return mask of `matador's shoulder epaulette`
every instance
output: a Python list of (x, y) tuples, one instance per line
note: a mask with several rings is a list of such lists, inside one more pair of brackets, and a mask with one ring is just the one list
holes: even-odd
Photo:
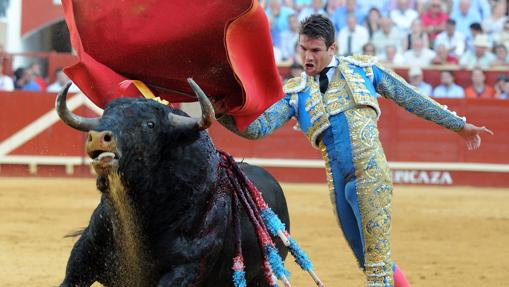
[(285, 83), (283, 87), (283, 91), (287, 94), (292, 93), (297, 93), (305, 89), (306, 85), (307, 78), (305, 73), (302, 73), (301, 76), (295, 77), (290, 79)]
[(355, 65), (362, 67), (367, 67), (375, 65), (378, 61), (377, 57), (366, 55), (352, 55), (354, 56), (340, 57), (340, 61), (342, 60)]

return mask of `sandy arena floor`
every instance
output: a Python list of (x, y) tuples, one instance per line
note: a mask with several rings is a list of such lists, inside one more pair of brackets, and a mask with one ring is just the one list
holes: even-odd
[[(393, 210), (393, 250), (394, 258), (405, 272), (414, 287), (492, 286), (507, 286), (509, 259), (509, 189), (444, 188), (434, 187), (404, 187), (398, 186), (395, 191)], [(0, 286), (56, 286), (63, 277), (67, 259), (75, 239), (62, 238), (65, 234), (86, 224), (93, 209), (97, 205), (99, 196), (93, 179), (56, 179), (0, 178)], [(364, 286), (362, 273), (358, 270), (353, 256), (342, 237), (332, 212), (326, 185), (288, 185), (284, 186), (291, 213), (293, 235), (312, 258), (317, 273), (327, 286)], [(312, 280), (292, 262), (288, 261), (287, 265), (292, 273), (293, 286), (313, 286)]]

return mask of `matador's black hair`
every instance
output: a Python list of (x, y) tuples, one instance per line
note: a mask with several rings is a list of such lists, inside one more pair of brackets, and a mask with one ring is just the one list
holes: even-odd
[(311, 38), (318, 39), (323, 39), (328, 49), (335, 41), (335, 30), (332, 21), (326, 17), (318, 14), (310, 16), (301, 22), (299, 31), (299, 35), (305, 35)]

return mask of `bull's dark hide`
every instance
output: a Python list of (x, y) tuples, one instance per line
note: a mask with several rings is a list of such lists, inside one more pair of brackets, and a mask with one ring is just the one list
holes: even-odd
[[(61, 286), (90, 286), (95, 280), (106, 286), (232, 286), (233, 233), (231, 199), (232, 188), (224, 170), (220, 168), (220, 157), (206, 131), (179, 128), (168, 117), (169, 113), (184, 115), (181, 111), (169, 108), (152, 100), (138, 99), (117, 99), (107, 106), (98, 126), (89, 133), (89, 144), (97, 134), (108, 137), (96, 140), (96, 146), (87, 150), (93, 159), (105, 150), (116, 154), (99, 161), (100, 170), (96, 185), (101, 192), (101, 201), (93, 213), (89, 224), (73, 248), (68, 262), (65, 279)], [(289, 218), (284, 195), (279, 185), (271, 175), (259, 167), (242, 165), (242, 169), (262, 193), (266, 201), (288, 227)], [(246, 262), (248, 286), (265, 286), (260, 253), (255, 232), (243, 211), (241, 219), (243, 252)], [(122, 230), (121, 215), (112, 200), (112, 174), (120, 174), (121, 188), (131, 204), (133, 217), (130, 223), (136, 226), (127, 230), (137, 234), (129, 234)], [(126, 248), (138, 248), (133, 261), (126, 253)], [(278, 241), (277, 246), (284, 258), (286, 253)], [(129, 241), (134, 239), (136, 244)]]

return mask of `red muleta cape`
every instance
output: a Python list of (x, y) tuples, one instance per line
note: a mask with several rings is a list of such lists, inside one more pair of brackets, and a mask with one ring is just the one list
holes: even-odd
[(133, 86), (120, 88), (119, 84), (125, 80), (139, 80), (148, 85), (157, 96), (172, 102), (187, 102), (196, 100), (185, 78), (191, 77), (197, 82), (208, 96), (216, 100), (224, 100), (229, 114), (235, 117), (238, 128), (243, 129), (272, 104), (283, 97), (282, 87), (273, 54), (268, 22), (264, 13), (257, 0), (218, 1), (142, 0), (107, 1), (101, 0), (62, 0), (66, 21), (70, 31), (72, 44), (79, 58), (79, 63), (66, 68), (65, 72), (92, 101), (100, 107), (104, 107), (110, 100), (120, 97), (138, 97), (142, 94)]

